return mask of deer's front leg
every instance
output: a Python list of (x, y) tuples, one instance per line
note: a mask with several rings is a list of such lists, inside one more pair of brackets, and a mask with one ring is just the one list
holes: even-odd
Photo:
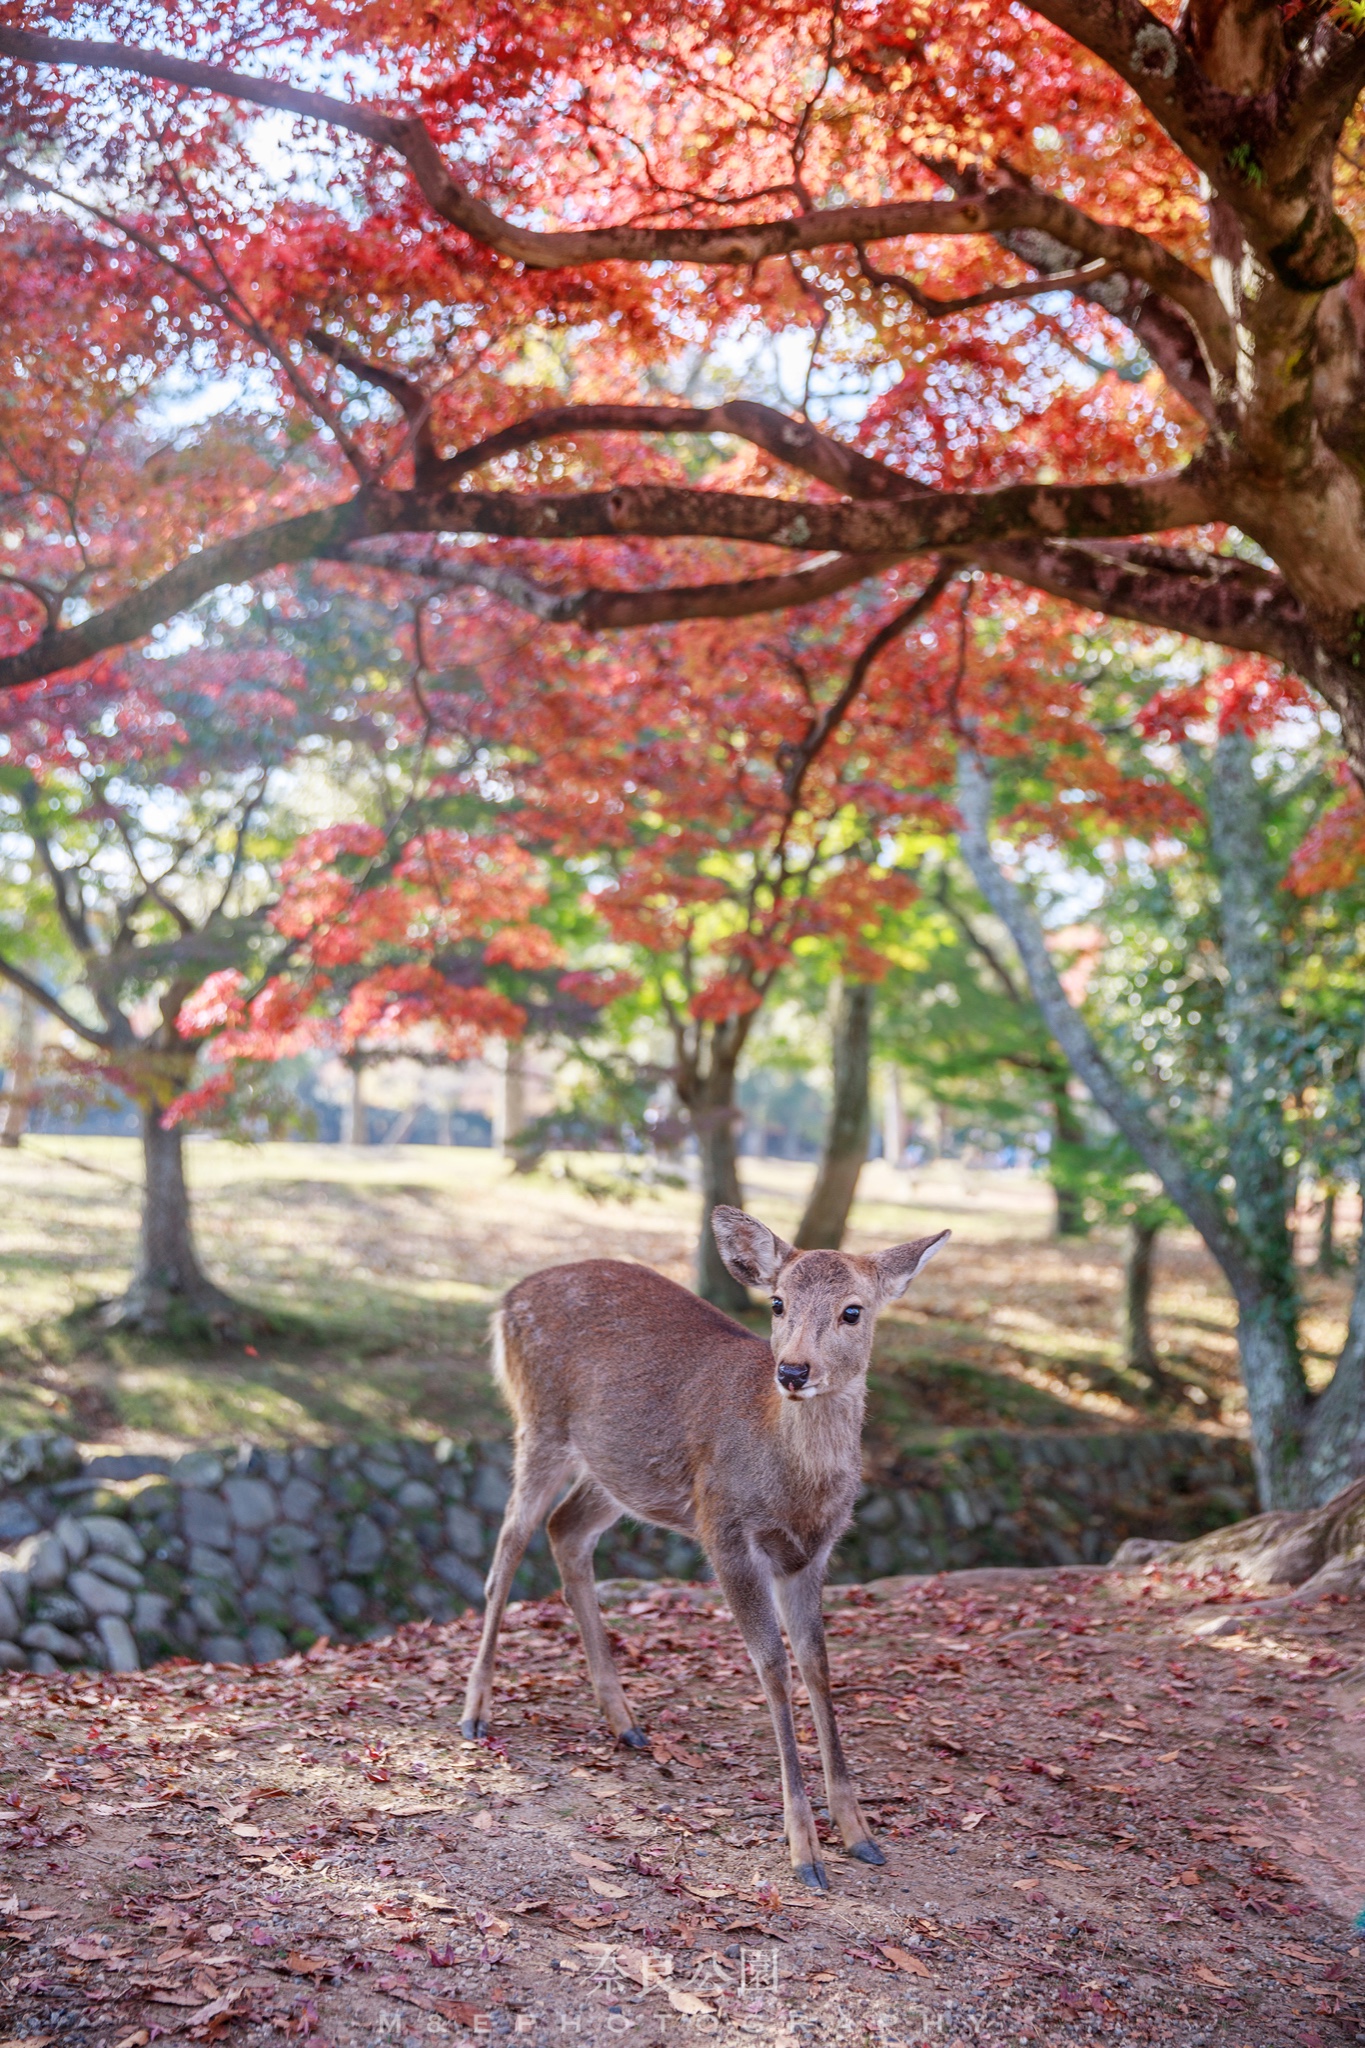
[(871, 1865), (883, 1865), (886, 1857), (874, 1841), (861, 1810), (841, 1741), (832, 1697), (821, 1603), (825, 1560), (822, 1556), (800, 1572), (774, 1581), (777, 1601), (809, 1698), (821, 1754), (830, 1816), (849, 1855)]
[(769, 1568), (744, 1551), (718, 1555), (714, 1549), (710, 1552), (720, 1585), (740, 1629), (768, 1702), (776, 1737), (782, 1780), (785, 1831), (795, 1874), (813, 1890), (829, 1889), (820, 1853), (813, 1812), (803, 1781), (790, 1695), (790, 1665), (773, 1596), (773, 1577)]

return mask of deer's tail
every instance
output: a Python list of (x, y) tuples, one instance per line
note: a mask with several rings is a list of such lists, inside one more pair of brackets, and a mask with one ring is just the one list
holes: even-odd
[(507, 1367), (507, 1352), (504, 1309), (500, 1307), (491, 1314), (489, 1325), (490, 1349), (490, 1360), (492, 1375), (504, 1394), (510, 1399), (511, 1391)]

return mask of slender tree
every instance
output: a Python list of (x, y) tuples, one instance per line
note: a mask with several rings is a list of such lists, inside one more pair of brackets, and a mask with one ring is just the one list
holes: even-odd
[[(1284, 948), (1292, 903), (1282, 888), (1287, 859), (1271, 823), (1267, 785), (1258, 776), (1243, 707), (1234, 707), (1202, 765), (1206, 923), (1189, 1000), (1182, 1000), (1173, 956), (1157, 954), (1147, 965), (1151, 994), (1133, 996), (1134, 1026), (1105, 1031), (1062, 986), (1036, 909), (1001, 857), (992, 820), (992, 774), (971, 737), (959, 753), (960, 845), (981, 890), (1009, 932), (1044, 1020), (1093, 1098), (1216, 1258), (1237, 1302), (1239, 1350), (1262, 1496), (1267, 1505), (1301, 1505), (1326, 1499), (1356, 1473), (1365, 1456), (1365, 1292), (1358, 1287), (1344, 1348), (1329, 1386), (1315, 1396), (1308, 1391), (1299, 1344), (1299, 1292), (1288, 1220), (1293, 1150), (1287, 1107), (1303, 1091), (1327, 1097), (1344, 1089), (1359, 1145), (1360, 1118), (1353, 1049), (1360, 1023), (1336, 1014), (1314, 1029), (1310, 1001), (1321, 960), (1301, 979), (1298, 1017)], [(1342, 964), (1349, 972), (1358, 949), (1352, 943)], [(1142, 1258), (1132, 1279), (1140, 1298)], [(1193, 823), (1189, 843), (1201, 850)]]

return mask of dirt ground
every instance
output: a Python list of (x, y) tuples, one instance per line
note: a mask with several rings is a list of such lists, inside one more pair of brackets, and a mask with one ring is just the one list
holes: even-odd
[(1160, 1575), (1078, 1570), (963, 1574), (839, 1591), (830, 1598), (831, 1648), (845, 1734), (889, 1861), (872, 1871), (830, 1850), (827, 1897), (796, 1887), (783, 1850), (771, 1732), (733, 1623), (706, 1588), (615, 1586), (610, 1617), (652, 1755), (614, 1751), (592, 1704), (572, 1624), (559, 1600), (520, 1606), (509, 1618), (493, 1739), (463, 1745), (455, 1722), (476, 1616), (352, 1649), (327, 1648), (252, 1672), (175, 1664), (133, 1676), (7, 1677), (0, 1697), (0, 2037), (32, 2047), (141, 2048), (152, 2042), (312, 2040), (316, 2048), (500, 2039), (663, 2048), (696, 2040), (1001, 2048), (1018, 2043), (1174, 2044), (1174, 2048), (1331, 2048), (1365, 2038), (1365, 1981), (1355, 1917), (1365, 1903), (1365, 1644), (1360, 1608), (1328, 1602), (1307, 1610)]

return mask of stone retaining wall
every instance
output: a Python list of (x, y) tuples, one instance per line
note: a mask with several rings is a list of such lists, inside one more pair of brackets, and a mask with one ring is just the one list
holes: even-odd
[[(482, 1583), (509, 1491), (510, 1447), (504, 1442), (419, 1442), (194, 1452), (174, 1460), (119, 1455), (88, 1458), (65, 1436), (32, 1435), (0, 1442), (0, 1668), (51, 1671), (73, 1664), (128, 1669), (174, 1655), (221, 1663), (270, 1661), (319, 1638), (374, 1638), (402, 1621), (448, 1618), (482, 1597)], [(853, 1526), (836, 1555), (833, 1577), (844, 1581), (978, 1565), (1104, 1562), (1127, 1537), (1189, 1537), (1256, 1511), (1245, 1448), (1195, 1431), (1077, 1433), (950, 1432), (909, 1448), (861, 1494)], [(600, 1576), (700, 1578), (707, 1572), (697, 1546), (658, 1530), (621, 1523), (598, 1547)], [(520, 1596), (547, 1594), (558, 1583), (543, 1532), (536, 1537), (516, 1581)]]

